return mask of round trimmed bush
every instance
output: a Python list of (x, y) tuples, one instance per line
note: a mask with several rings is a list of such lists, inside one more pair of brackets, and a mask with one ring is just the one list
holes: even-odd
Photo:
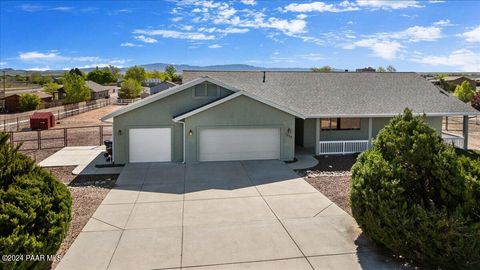
[(64, 184), (56, 180), (52, 174), (35, 164), (33, 160), (18, 151), (18, 147), (8, 144), (9, 136), (0, 132), (0, 254), (5, 255), (23, 255), (23, 259), (17, 261), (1, 260), (0, 269), (49, 269), (52, 261), (46, 260), (36, 261), (26, 260), (26, 255), (55, 255), (67, 232), (71, 218), (71, 207), (72, 201), (70, 193)]
[(423, 266), (446, 269), (480, 269), (480, 162), (456, 154), (453, 147), (444, 143), (438, 133), (426, 124), (424, 117), (413, 117), (411, 111), (407, 109), (403, 115), (395, 118), (381, 130), (374, 142), (372, 149), (361, 154), (352, 168), (352, 177), (351, 202), (353, 216), (368, 236), (383, 245), (397, 255), (414, 261)]

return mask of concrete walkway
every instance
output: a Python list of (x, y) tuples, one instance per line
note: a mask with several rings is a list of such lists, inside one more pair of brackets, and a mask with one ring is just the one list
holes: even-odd
[(82, 231), (58, 266), (57, 270), (72, 269), (262, 269), (396, 269), (401, 268), (382, 256), (362, 234), (352, 217), (347, 214), (296, 174), (281, 161), (246, 161), (242, 162), (216, 162), (187, 165), (166, 163), (127, 164), (117, 181), (117, 185), (107, 196)]

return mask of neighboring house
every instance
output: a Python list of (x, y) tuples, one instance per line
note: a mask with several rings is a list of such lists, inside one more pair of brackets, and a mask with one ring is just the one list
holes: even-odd
[(162, 83), (162, 80), (158, 78), (150, 78), (152, 79), (147, 79), (143, 81), (143, 85), (149, 87), (151, 87)]
[(162, 83), (150, 87), (150, 95), (153, 95), (165, 90), (172, 87), (176, 86), (178, 85), (174, 83), (169, 81), (164, 81), (166, 82), (160, 82)]
[(443, 77), (441, 80), (446, 83), (451, 87), (453, 87), (453, 88), (462, 83), (465, 81), (468, 81), (471, 87), (475, 89), (476, 87), (476, 81), (465, 76), (445, 76), (447, 77)]
[[(20, 108), (20, 96), (23, 94), (12, 94), (14, 95), (9, 95), (4, 98), (4, 105), (6, 110), (10, 113), (16, 113), (21, 111)], [(26, 94), (33, 94), (39, 97), (41, 101), (41, 103), (40, 108), (44, 108), (46, 104), (52, 102), (52, 95), (49, 94), (44, 92), (38, 91), (37, 92), (25, 93)]]
[[(442, 118), (446, 116), (464, 116), (464, 136), (468, 134), (468, 115), (476, 115), (480, 113), (427, 81), (416, 73), (334, 73), (290, 72), (240, 72), (184, 71), (184, 83), (163, 91), (104, 116), (101, 120), (106, 121), (113, 118), (113, 158), (116, 163), (173, 161), (180, 162), (269, 159), (293, 160), (296, 148), (307, 148), (314, 154), (334, 154), (360, 152), (369, 148), (375, 136), (393, 116), (400, 115), (407, 106), (416, 114), (426, 114), (427, 122), (440, 133), (442, 128)], [(464, 146), (469, 142), (453, 135), (447, 139), (456, 142), (457, 146)]]
[(376, 72), (376, 69), (372, 67), (365, 67), (367, 68), (356, 69), (356, 72)]
[(101, 85), (92, 81), (86, 81), (85, 83), (87, 86), (91, 91), (91, 98), (92, 100), (103, 99), (110, 97), (109, 96), (110, 87)]

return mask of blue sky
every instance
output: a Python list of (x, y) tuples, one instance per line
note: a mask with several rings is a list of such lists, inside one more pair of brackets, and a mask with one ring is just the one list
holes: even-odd
[(480, 9), (480, 1), (349, 0), (341, 1), (286, 1), (248, 0), (226, 1), (190, 0), (180, 1), (162, 1), (0, 1), (0, 67), (36, 70), (102, 66), (110, 64), (123, 67), (158, 62), (195, 65), (246, 64), (267, 67), (310, 67), (328, 65), (341, 69), (352, 69), (368, 66), (378, 67), (391, 64), (401, 71), (480, 71), (480, 20), (477, 13)]

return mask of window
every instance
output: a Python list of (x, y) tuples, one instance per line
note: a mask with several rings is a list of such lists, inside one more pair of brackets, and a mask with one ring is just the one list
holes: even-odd
[(218, 86), (214, 84), (204, 83), (205, 84), (200, 84), (195, 86), (194, 89), (194, 98), (215, 98), (219, 97), (219, 88)]
[(325, 119), (321, 119), (321, 130), (358, 130), (360, 129), (360, 125), (361, 119), (359, 118), (329, 118)]

